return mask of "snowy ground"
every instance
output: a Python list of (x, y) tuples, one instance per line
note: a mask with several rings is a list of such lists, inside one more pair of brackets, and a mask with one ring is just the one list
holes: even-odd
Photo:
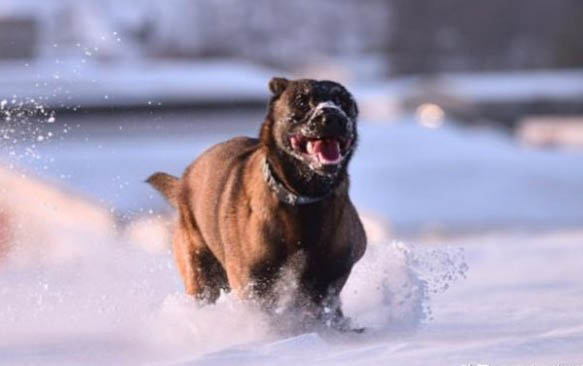
[[(439, 130), (423, 129), (407, 118), (396, 124), (362, 123), (360, 148), (352, 165), (352, 197), (360, 210), (389, 220), (396, 237), (376, 239), (354, 271), (342, 295), (346, 313), (369, 330), (363, 335), (306, 334), (290, 337), (276, 333), (259, 312), (226, 295), (214, 306), (200, 308), (184, 295), (168, 250), (146, 251), (121, 232), (98, 244), (79, 237), (77, 255), (66, 261), (56, 261), (24, 251), (0, 264), (0, 364), (90, 365), (119, 364), (185, 365), (264, 364), (368, 365), (373, 364), (441, 365), (446, 364), (583, 364), (583, 210), (583, 172), (578, 167), (583, 156), (581, 152), (535, 151), (520, 148), (507, 136), (494, 131), (462, 130), (447, 124)], [(259, 115), (193, 115), (195, 123), (181, 115), (165, 116), (132, 115), (98, 124), (67, 120), (66, 134), (61, 123), (52, 125), (53, 137), (38, 142), (36, 137), (48, 131), (36, 131), (33, 140), (3, 149), (2, 160), (66, 185), (106, 205), (126, 222), (163, 208), (163, 203), (140, 182), (152, 171), (162, 169), (177, 174), (200, 151), (215, 142), (235, 134), (256, 134)]]

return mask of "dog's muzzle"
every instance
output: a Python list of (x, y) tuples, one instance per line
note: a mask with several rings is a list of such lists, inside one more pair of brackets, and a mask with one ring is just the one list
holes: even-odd
[(342, 112), (335, 108), (322, 108), (309, 120), (307, 129), (321, 136), (347, 136), (349, 124), (348, 117)]
[(290, 144), (296, 157), (304, 161), (313, 169), (319, 170), (325, 167), (332, 169), (340, 164), (348, 154), (352, 147), (354, 138), (353, 123), (351, 119), (346, 115), (342, 109), (332, 102), (324, 102), (315, 107), (305, 125), (297, 132), (290, 137)]

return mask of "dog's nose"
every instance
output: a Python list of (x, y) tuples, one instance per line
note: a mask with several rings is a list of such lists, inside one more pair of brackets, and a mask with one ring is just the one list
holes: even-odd
[(341, 122), (340, 116), (336, 115), (324, 115), (322, 119), (322, 124), (327, 127), (336, 128), (340, 126)]
[(338, 112), (334, 108), (323, 112), (321, 122), (324, 127), (334, 130), (343, 129), (345, 122), (345, 117)]
[(322, 112), (322, 123), (324, 126), (335, 127), (340, 127), (340, 125), (344, 122), (344, 118), (343, 117), (336, 109), (330, 108), (325, 108)]
[(347, 133), (348, 125), (347, 117), (335, 108), (323, 108), (309, 121), (308, 126), (309, 129), (318, 134), (324, 135), (339, 136)]

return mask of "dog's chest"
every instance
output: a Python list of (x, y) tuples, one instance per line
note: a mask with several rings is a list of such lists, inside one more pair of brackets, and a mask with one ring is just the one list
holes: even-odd
[(269, 234), (266, 239), (272, 245), (279, 247), (278, 252), (287, 257), (295, 255), (299, 251), (303, 252), (313, 257), (339, 255), (343, 255), (342, 251), (347, 245), (347, 238), (340, 235), (342, 223), (337, 213), (316, 207), (311, 210), (281, 210), (273, 217), (272, 226), (272, 230), (267, 231)]

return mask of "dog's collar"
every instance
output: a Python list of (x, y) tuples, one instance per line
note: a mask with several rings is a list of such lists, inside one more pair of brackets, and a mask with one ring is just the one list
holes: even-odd
[(295, 194), (286, 188), (277, 178), (273, 173), (265, 156), (263, 163), (262, 170), (264, 179), (267, 184), (276, 195), (281, 202), (291, 205), (291, 206), (309, 204), (318, 202), (329, 196), (333, 192), (330, 191), (323, 195), (314, 197)]

